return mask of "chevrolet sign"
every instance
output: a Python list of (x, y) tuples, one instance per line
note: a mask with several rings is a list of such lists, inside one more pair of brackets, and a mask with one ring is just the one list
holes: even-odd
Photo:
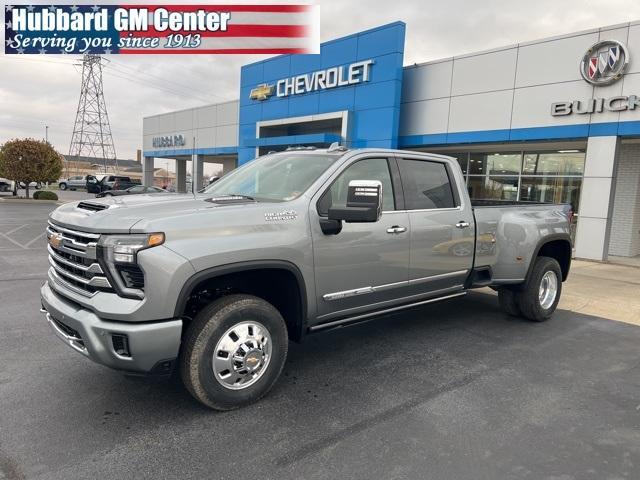
[(275, 86), (264, 83), (257, 86), (250, 91), (250, 99), (262, 101), (267, 99), (275, 93), (279, 97), (287, 97), (293, 95), (297, 95), (344, 86), (354, 85), (370, 81), (371, 73), (371, 67), (374, 63), (373, 59), (369, 59), (344, 66), (333, 67), (296, 76), (277, 80)]

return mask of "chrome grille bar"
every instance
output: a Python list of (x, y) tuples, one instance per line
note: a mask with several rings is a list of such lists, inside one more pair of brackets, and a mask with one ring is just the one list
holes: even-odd
[(70, 267), (75, 268), (88, 273), (98, 274), (102, 274), (104, 273), (102, 269), (98, 263), (92, 263), (91, 265), (87, 266), (77, 263), (75, 263), (61, 256), (48, 244), (48, 251), (55, 261), (66, 265)]
[(99, 276), (95, 276), (90, 279), (87, 279), (72, 273), (68, 271), (63, 268), (51, 257), (49, 257), (49, 261), (50, 265), (54, 268), (57, 273), (74, 281), (82, 284), (98, 288), (111, 288), (110, 284), (106, 277)]
[(51, 267), (49, 271), (50, 275), (50, 282), (64, 288), (85, 296), (93, 297), (99, 290), (106, 291), (114, 291), (103, 270), (97, 261), (97, 253), (96, 249), (100, 234), (79, 231), (57, 225), (52, 222), (48, 222), (47, 230), (47, 236), (50, 241), (47, 248), (49, 255), (48, 260)]

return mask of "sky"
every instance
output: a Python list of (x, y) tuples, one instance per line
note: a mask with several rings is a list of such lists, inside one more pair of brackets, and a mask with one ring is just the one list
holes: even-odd
[[(395, 0), (321, 0), (313, 3), (320, 6), (322, 42), (400, 19), (407, 24), (404, 64), (408, 65), (608, 25), (640, 20), (640, 0)], [(266, 57), (245, 55), (165, 55), (110, 55), (104, 71), (104, 92), (118, 158), (134, 158), (142, 143), (142, 117), (150, 115), (238, 98), (240, 66)], [(77, 65), (79, 58), (67, 55), (8, 55), (0, 54), (0, 144), (10, 139), (23, 137), (44, 138), (47, 124), (49, 140), (60, 153), (68, 153), (80, 89), (81, 70)], [(221, 3), (204, 0), (203, 4)], [(118, 2), (102, 1), (101, 4)], [(267, 3), (281, 3), (276, 0)]]

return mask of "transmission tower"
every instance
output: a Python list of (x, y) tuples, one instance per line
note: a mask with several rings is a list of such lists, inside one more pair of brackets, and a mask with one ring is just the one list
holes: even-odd
[(117, 159), (104, 97), (102, 75), (102, 56), (85, 53), (81, 62), (75, 65), (82, 66), (82, 80), (80, 96), (69, 152), (70, 156), (83, 156), (94, 157), (103, 159), (104, 172), (107, 172), (107, 160), (114, 160), (116, 172), (118, 171)]

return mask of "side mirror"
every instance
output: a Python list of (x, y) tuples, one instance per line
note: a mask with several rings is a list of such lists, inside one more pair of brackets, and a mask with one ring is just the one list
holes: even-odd
[(382, 211), (382, 182), (375, 180), (353, 180), (349, 182), (347, 200), (345, 207), (330, 207), (328, 211), (328, 220), (343, 221), (350, 223), (355, 223), (376, 222), (380, 219)]

